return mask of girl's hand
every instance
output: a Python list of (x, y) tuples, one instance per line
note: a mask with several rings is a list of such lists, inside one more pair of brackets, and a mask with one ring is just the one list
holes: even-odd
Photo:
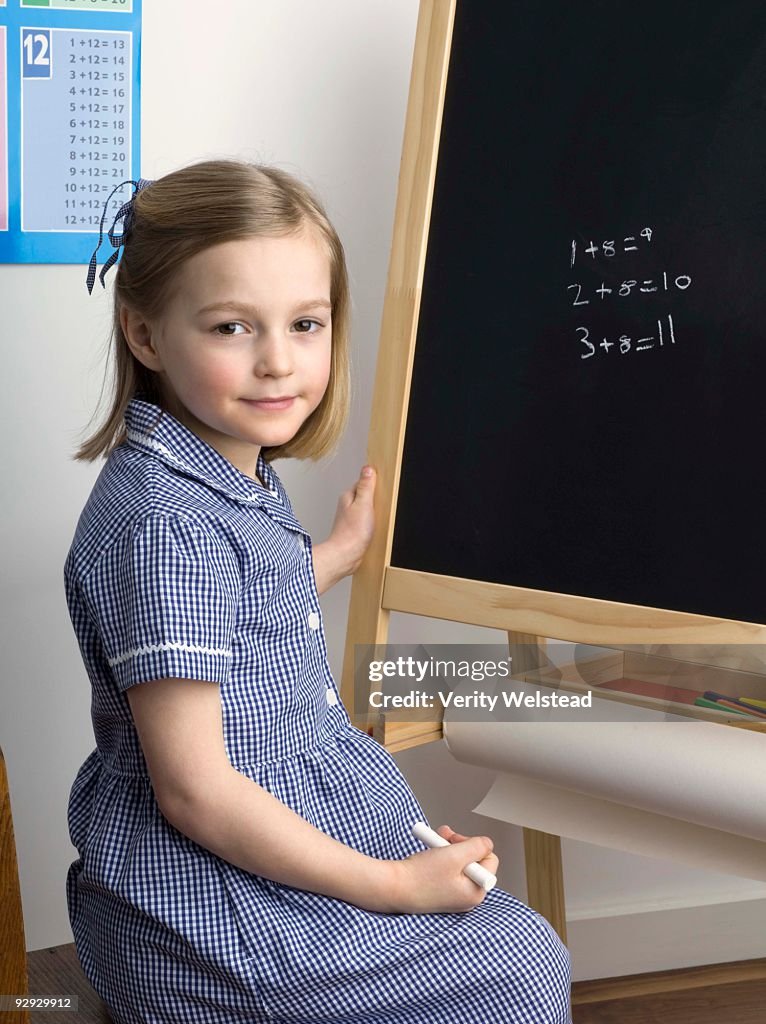
[(313, 562), (317, 588), (320, 594), (344, 577), (356, 571), (372, 538), (374, 530), (374, 515), (373, 502), (376, 479), (375, 470), (366, 465), (355, 484), (340, 496), (331, 533), (327, 541), (313, 546)]
[(344, 575), (352, 574), (358, 567), (371, 541), (374, 530), (374, 512), (373, 503), (376, 479), (375, 471), (371, 466), (365, 466), (362, 470), (357, 482), (340, 496), (329, 542), (334, 545), (346, 568)]
[(495, 875), (500, 860), (493, 853), (493, 841), (487, 836), (467, 837), (453, 831), (449, 826), (444, 825), (435, 831), (450, 842), (451, 846), (422, 851), (403, 860), (390, 862), (393, 866), (392, 912), (405, 913), (440, 913), (463, 912), (479, 906), (487, 892), (462, 873), (465, 866), (474, 860)]

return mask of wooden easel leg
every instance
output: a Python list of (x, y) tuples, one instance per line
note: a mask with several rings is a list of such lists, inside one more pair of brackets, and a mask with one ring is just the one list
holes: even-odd
[[(2, 920), (0, 924), (0, 994), (27, 996), (28, 990), (27, 957), (20, 888), (8, 779), (3, 752), (0, 748), (0, 892), (2, 896)], [(2, 1019), (9, 1024), (29, 1024), (29, 1012), (25, 1009), (2, 1014)]]
[[(560, 837), (525, 827), (523, 829), (527, 886), (527, 904), (548, 920), (562, 940), (566, 944), (566, 926), (565, 901)], [(508, 631), (509, 651), (513, 658), (514, 675), (523, 678), (526, 672), (533, 672), (548, 662), (546, 651), (546, 640), (535, 635)]]
[(565, 944), (567, 941), (562, 859), (560, 837), (523, 827), (527, 888), (527, 904), (547, 919)]

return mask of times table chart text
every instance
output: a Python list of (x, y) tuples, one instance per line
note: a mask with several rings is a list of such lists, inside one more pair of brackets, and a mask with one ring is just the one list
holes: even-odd
[[(3, 121), (0, 125), (0, 262), (87, 263), (93, 250), (105, 202), (117, 184), (140, 177), (140, 34), (141, 0), (9, 0), (4, 6), (0, 1), (0, 61)], [(108, 230), (117, 211), (130, 195), (129, 185), (111, 197), (104, 227)]]

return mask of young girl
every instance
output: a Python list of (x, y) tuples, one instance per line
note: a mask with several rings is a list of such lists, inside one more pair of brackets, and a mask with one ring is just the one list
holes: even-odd
[(78, 856), (67, 876), (68, 909), (81, 965), (119, 1024), (272, 1024), (283, 1021), (343, 1024), (563, 1024), (569, 1020), (568, 953), (544, 919), (498, 887), (487, 894), (462, 873), (471, 860), (497, 871), (491, 840), (440, 830), (452, 845), (428, 851), (409, 831), (425, 814), (386, 749), (351, 723), (328, 667), (318, 594), (357, 567), (372, 534), (372, 474), (341, 497), (331, 537), (316, 547), (298, 521), (272, 464), (276, 458), (318, 458), (337, 442), (347, 410), (349, 297), (343, 249), (318, 200), (292, 176), (273, 168), (213, 160), (146, 182), (120, 210), (123, 235), (109, 234), (116, 251), (124, 244), (114, 288), (115, 394), (107, 420), (79, 449), (76, 459), (109, 455), (80, 518), (64, 571), (68, 606), (91, 684), (96, 748), (81, 767), (71, 791), (68, 821)]

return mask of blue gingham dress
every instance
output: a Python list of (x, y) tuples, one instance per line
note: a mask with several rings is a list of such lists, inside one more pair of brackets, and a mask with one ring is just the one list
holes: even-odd
[(420, 915), (373, 913), (334, 898), (280, 884), (232, 865), (177, 831), (158, 809), (125, 691), (132, 685), (167, 676), (219, 683), (226, 752), (233, 766), (325, 833), (374, 858), (401, 859), (425, 847), (410, 834), (411, 824), (426, 816), (388, 751), (351, 723), (328, 666), (309, 535), (298, 522), (275, 470), (260, 456), (257, 469), (266, 487), (249, 478), (173, 417), (139, 396), (126, 409), (127, 440), (108, 457), (81, 516), (64, 570), (68, 606), (92, 688), (92, 718), (97, 746), (80, 768), (71, 791), (68, 812), (70, 837), (80, 856), (69, 868), (66, 887), (69, 914), (81, 966), (119, 1024), (273, 1024), (280, 1021), (319, 1024), (564, 1024), (569, 1021), (569, 954), (545, 919), (498, 887), (470, 912)]

